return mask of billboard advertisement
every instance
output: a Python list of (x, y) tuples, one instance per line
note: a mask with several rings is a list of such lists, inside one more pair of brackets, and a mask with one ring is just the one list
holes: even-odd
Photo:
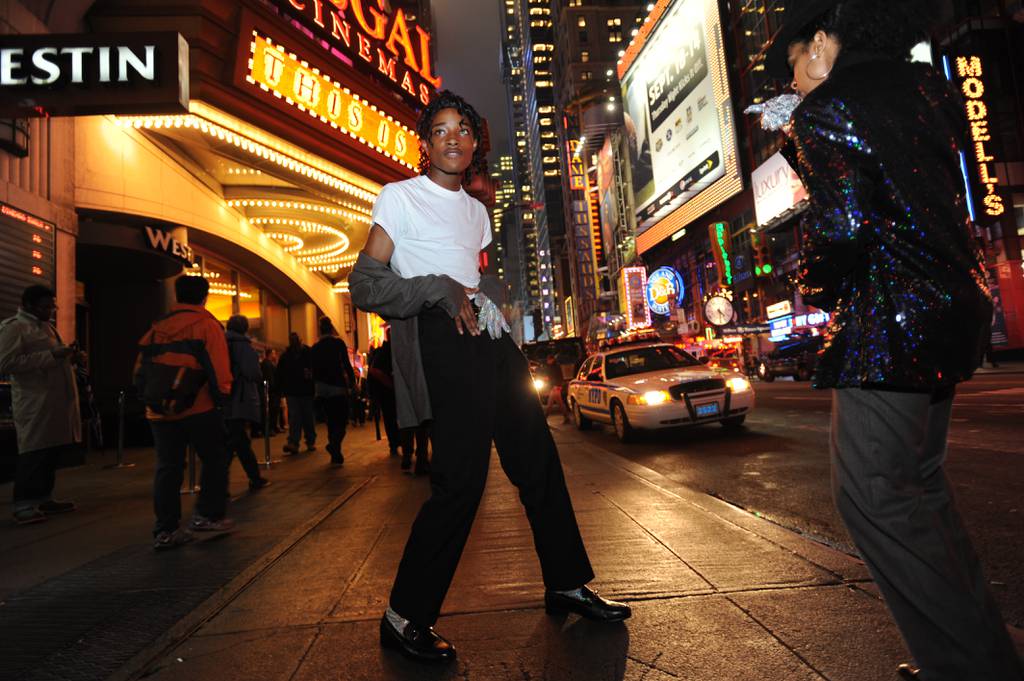
[(620, 66), (626, 129), (629, 139), (640, 248), (642, 252), (742, 189), (736, 146), (735, 126), (730, 98), (718, 5), (715, 0), (661, 0), (651, 13), (653, 29), (643, 32)]
[(788, 214), (795, 208), (808, 199), (808, 193), (797, 174), (790, 166), (781, 153), (777, 153), (752, 172), (752, 182), (754, 195), (755, 211), (758, 226), (765, 226), (775, 222), (777, 218)]
[(608, 249), (615, 248), (614, 238), (618, 224), (618, 215), (615, 202), (614, 189), (614, 153), (612, 147), (611, 137), (608, 137), (598, 155), (597, 172), (598, 188), (598, 197), (600, 208), (601, 234), (606, 254)]

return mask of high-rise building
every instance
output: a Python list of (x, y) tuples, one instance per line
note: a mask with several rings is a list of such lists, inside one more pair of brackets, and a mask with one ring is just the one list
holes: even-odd
[(513, 168), (521, 213), (515, 230), (521, 233), (523, 276), (526, 282), (526, 296), (523, 301), (526, 317), (526, 340), (549, 338), (553, 329), (563, 323), (557, 302), (557, 287), (551, 238), (558, 239), (564, 234), (562, 217), (560, 167), (552, 69), (554, 47), (550, 0), (505, 0), (502, 33), (502, 72), (508, 95), (509, 119), (512, 144)]
[(617, 308), (615, 278), (622, 267), (630, 263), (635, 250), (631, 243), (634, 219), (622, 161), (621, 147), (623, 119), (616, 65), (629, 41), (636, 35), (646, 15), (645, 6), (634, 0), (554, 0), (551, 4), (555, 11), (555, 106), (560, 115), (558, 120), (560, 136), (557, 149), (563, 165), (560, 181), (564, 197), (563, 217), (566, 227), (564, 257), (576, 315), (575, 328), (584, 335), (590, 319), (595, 313)]

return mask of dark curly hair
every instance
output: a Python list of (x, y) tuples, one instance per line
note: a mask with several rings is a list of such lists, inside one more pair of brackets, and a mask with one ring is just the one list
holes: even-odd
[(930, 29), (937, 21), (934, 0), (843, 0), (804, 27), (791, 44), (810, 43), (819, 29), (836, 38), (844, 50), (879, 54), (902, 60), (909, 59), (912, 48), (928, 38)]
[[(458, 95), (448, 90), (444, 90), (439, 92), (421, 114), (416, 127), (416, 131), (420, 139), (429, 145), (431, 128), (435, 117), (442, 109), (454, 109), (467, 120), (475, 138), (478, 142), (471, 165), (467, 171), (467, 178), (473, 174), (485, 173), (486, 163), (483, 141), (484, 122), (482, 118), (472, 105)], [(429, 155), (421, 152), (419, 162), (419, 171), (421, 175), (426, 175), (429, 170), (430, 162)]]

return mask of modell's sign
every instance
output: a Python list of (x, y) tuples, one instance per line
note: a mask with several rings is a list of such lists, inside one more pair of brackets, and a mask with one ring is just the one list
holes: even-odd
[(189, 98), (188, 61), (188, 44), (177, 32), (122, 34), (0, 35), (0, 116), (59, 116), (64, 115), (177, 113), (187, 111)]
[(319, 38), (327, 41), (331, 47), (391, 81), (407, 95), (426, 105), (442, 82), (441, 78), (432, 74), (433, 67), (430, 54), (431, 35), (409, 19), (401, 9), (391, 10), (389, 0), (275, 0), (285, 12), (291, 13)]

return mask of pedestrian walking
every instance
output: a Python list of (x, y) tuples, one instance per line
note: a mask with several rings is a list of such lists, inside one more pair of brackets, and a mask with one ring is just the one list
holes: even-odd
[[(791, 119), (792, 162), (810, 193), (810, 205), (803, 220), (804, 241), (798, 283), (806, 303), (830, 312), (832, 319), (813, 381), (816, 388), (833, 390), (831, 445), (834, 491), (839, 512), (882, 593), (920, 671), (904, 664), (901, 675), (934, 681), (1022, 681), (1024, 673), (957, 510), (943, 467), (955, 388), (979, 367), (993, 311), (982, 258), (974, 244), (960, 167), (960, 151), (972, 148), (963, 103), (955, 87), (931, 66), (909, 62), (911, 48), (925, 38), (933, 4), (925, 0), (792, 0), (766, 62), (771, 73), (788, 80), (802, 100)], [(953, 67), (970, 70), (970, 57)]]
[(369, 239), (349, 280), (355, 305), (383, 316), (391, 325), (398, 422), (401, 427), (415, 427), (432, 418), (431, 495), (414, 522), (380, 627), (381, 643), (422, 661), (451, 661), (456, 648), (433, 629), (472, 526), (485, 485), (493, 440), (506, 473), (519, 490), (533, 533), (544, 579), (546, 609), (553, 613), (574, 612), (594, 620), (617, 621), (630, 617), (630, 607), (603, 599), (585, 586), (594, 576), (579, 531), (556, 448), (531, 381), (527, 360), (508, 334), (508, 326), (495, 302), (503, 295), (499, 281), (482, 281), (479, 269), (480, 252), (492, 241), (487, 209), (463, 190), (467, 170), (482, 166), (482, 118), (461, 98), (444, 90), (425, 109), (416, 128), (421, 141), (421, 176), (384, 186), (376, 201)]
[(316, 437), (314, 407), (314, 387), (311, 349), (302, 343), (297, 333), (293, 332), (289, 334), (289, 346), (281, 356), (277, 366), (276, 381), (281, 393), (285, 398), (288, 414), (288, 435), (284, 451), (286, 455), (298, 454), (300, 439), (304, 437), (307, 453), (315, 450)]
[(415, 467), (413, 471), (414, 475), (428, 475), (430, 471), (429, 458), (429, 425), (423, 424), (414, 428), (406, 428), (401, 430), (402, 454), (401, 470), (407, 471), (413, 468), (413, 459), (415, 455)]
[(232, 377), (231, 394), (225, 405), (224, 414), (227, 431), (227, 457), (229, 471), (232, 458), (237, 456), (249, 480), (249, 489), (256, 490), (268, 486), (271, 482), (261, 475), (248, 430), (262, 422), (261, 400), (263, 372), (260, 366), (259, 357), (247, 334), (249, 327), (248, 318), (242, 315), (235, 315), (228, 319), (226, 333)]
[(384, 425), (390, 456), (398, 456), (400, 448), (405, 440), (397, 421), (396, 402), (394, 382), (392, 372), (392, 347), (390, 337), (390, 330), (386, 330), (384, 342), (372, 352), (369, 361), (369, 369), (367, 378), (369, 394), (377, 407)]
[[(225, 429), (222, 407), (231, 394), (231, 369), (224, 329), (205, 306), (210, 286), (204, 277), (182, 275), (175, 280), (176, 303), (168, 314), (157, 320), (139, 342), (140, 351), (135, 370), (135, 385), (144, 404), (153, 435), (157, 461), (154, 478), (154, 549), (161, 550), (173, 548), (193, 540), (192, 531), (219, 532), (232, 529), (235, 523), (226, 517), (228, 490), (228, 461), (225, 444)], [(183, 481), (186, 451), (191, 445), (202, 464), (199, 495), (187, 529), (180, 528), (181, 509), (180, 490)]]
[(327, 449), (332, 465), (340, 465), (344, 463), (342, 444), (346, 431), (349, 415), (349, 400), (355, 385), (354, 372), (349, 358), (347, 345), (337, 335), (330, 318), (324, 317), (319, 320), (320, 338), (311, 350), (316, 399), (321, 403), (327, 423), (328, 437)]
[(565, 393), (566, 381), (556, 355), (553, 353), (547, 356), (543, 374), (550, 386), (547, 403), (544, 412), (546, 418), (555, 408), (562, 414), (563, 424), (569, 423), (570, 419)]
[(18, 456), (13, 492), (12, 514), (19, 525), (44, 521), (51, 515), (73, 511), (77, 508), (73, 502), (52, 499), (60, 453), (81, 440), (82, 426), (74, 368), (85, 360), (75, 345), (69, 346), (62, 342), (51, 320), (56, 310), (55, 295), (51, 289), (36, 285), (24, 289), (18, 313), (0, 323), (0, 375), (10, 376), (13, 417), (17, 440)]

